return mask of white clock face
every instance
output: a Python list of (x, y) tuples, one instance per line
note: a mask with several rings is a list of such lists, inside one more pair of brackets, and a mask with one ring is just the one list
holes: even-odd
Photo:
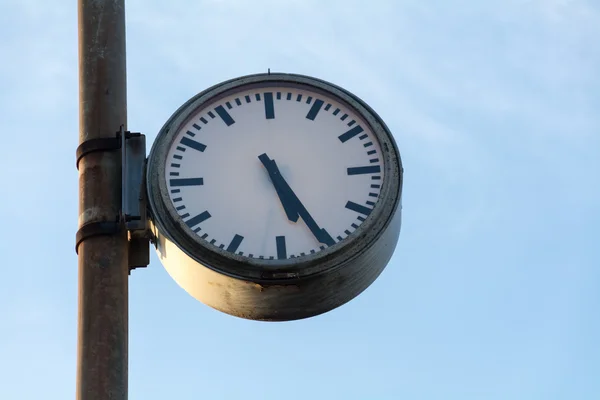
[(346, 239), (362, 224), (376, 205), (385, 176), (379, 141), (364, 120), (351, 108), (332, 97), (291, 85), (241, 89), (197, 110), (175, 135), (166, 159), (165, 177), (170, 199), (179, 216), (199, 238), (230, 253), (254, 259), (288, 259), (313, 254)]

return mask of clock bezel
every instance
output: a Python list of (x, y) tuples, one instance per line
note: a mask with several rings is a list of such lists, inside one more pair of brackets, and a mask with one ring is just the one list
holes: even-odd
[[(197, 94), (175, 111), (159, 132), (148, 157), (147, 188), (151, 220), (160, 234), (168, 238), (187, 255), (204, 266), (227, 276), (257, 282), (271, 282), (302, 278), (326, 272), (345, 265), (372, 246), (385, 230), (398, 209), (401, 198), (403, 172), (401, 158), (394, 139), (382, 119), (362, 100), (348, 91), (326, 81), (302, 75), (277, 73), (268, 73), (243, 76), (217, 84)], [(196, 113), (207, 105), (231, 94), (247, 89), (278, 86), (299, 87), (333, 98), (353, 111), (372, 131), (380, 145), (384, 177), (379, 197), (370, 214), (355, 231), (342, 241), (313, 254), (283, 260), (252, 258), (228, 252), (200, 238), (180, 217), (170, 199), (165, 173), (167, 165), (167, 155), (180, 130)]]

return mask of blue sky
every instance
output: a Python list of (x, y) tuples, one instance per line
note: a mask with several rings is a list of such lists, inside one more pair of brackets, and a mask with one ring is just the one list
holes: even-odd
[[(133, 272), (130, 281), (130, 399), (440, 399), (444, 400), (495, 399), (596, 399), (600, 397), (600, 116), (600, 49), (600, 4), (594, 0), (478, 0), (384, 1), (321, 0), (253, 1), (131, 0), (127, 1), (129, 129), (146, 133), (150, 144), (166, 119), (184, 101), (210, 85), (237, 76), (270, 70), (311, 75), (341, 85), (363, 98), (384, 118), (397, 140), (405, 168), (402, 235), (394, 257), (381, 277), (361, 296), (341, 308), (312, 319), (286, 323), (263, 323), (237, 319), (210, 309), (188, 296), (167, 274), (153, 253), (150, 268)], [(0, 125), (3, 141), (0, 151), (3, 186), (0, 215), (4, 228), (0, 236), (3, 265), (0, 283), (0, 399), (73, 399), (75, 389), (77, 293), (77, 259), (73, 248), (77, 223), (77, 173), (74, 162), (78, 128), (77, 17), (75, 2), (49, 2), (38, 0), (3, 0), (0, 6)]]

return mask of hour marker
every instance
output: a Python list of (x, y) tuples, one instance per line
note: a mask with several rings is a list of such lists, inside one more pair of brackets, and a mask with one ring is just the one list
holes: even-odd
[(333, 112), (333, 115), (337, 115), (341, 110), (339, 108), (335, 108), (337, 109)]
[(208, 235), (206, 232), (205, 234), (203, 234), (201, 238), (204, 239), (205, 239), (209, 236)]
[(350, 175), (355, 175), (366, 174), (377, 173), (381, 172), (381, 169), (379, 165), (375, 165), (371, 166), (355, 167), (347, 168), (347, 174)]
[(186, 225), (191, 228), (197, 225), (210, 218), (211, 216), (209, 212), (205, 211), (200, 214), (186, 221)]
[(368, 136), (368, 134), (364, 134), (360, 136), (359, 139), (362, 140), (366, 139)]
[(362, 222), (366, 221), (365, 220), (365, 218), (361, 216), (358, 216), (357, 219)]
[(354, 137), (362, 132), (363, 132), (363, 128), (359, 125), (358, 125), (353, 128), (338, 137), (341, 142), (343, 143)]
[(368, 147), (372, 146), (373, 144), (372, 142), (368, 142), (363, 145), (365, 148)]
[(171, 163), (171, 167), (176, 168), (180, 168), (180, 164), (176, 163)]
[(235, 253), (240, 245), (242, 241), (244, 238), (243, 236), (236, 234), (228, 246), (226, 250), (229, 252)]
[(186, 134), (192, 137), (196, 136), (194, 135), (196, 134), (192, 132), (188, 130), (187, 132), (186, 130)]
[(343, 122), (348, 116), (348, 114), (345, 114), (341, 117), (340, 118)]
[(201, 128), (198, 124), (194, 123), (191, 125), (197, 130), (201, 130)]
[(202, 122), (205, 124), (209, 123), (207, 122), (209, 121), (204, 118), (204, 117), (201, 117), (200, 120)]
[(276, 236), (276, 241), (277, 255), (278, 259), (287, 259), (286, 245), (286, 241), (285, 236)]
[(276, 98), (279, 100), (281, 99), (281, 92), (277, 92)]
[(352, 120), (347, 124), (349, 127), (355, 124), (356, 122), (355, 120)]
[(168, 175), (173, 176), (179, 176), (179, 172), (170, 172), (170, 174)]
[(372, 206), (376, 205), (375, 204), (374, 202), (370, 201), (366, 201), (366, 204)]
[(306, 118), (310, 120), (314, 120), (319, 112), (324, 103), (322, 100), (315, 100), (315, 101), (306, 116)]
[(292, 93), (287, 93), (286, 99), (289, 100), (291, 100), (292, 97)]
[(184, 205), (180, 205), (182, 206), (176, 207), (177, 212), (178, 211), (181, 211), (185, 209), (187, 207)]
[(202, 228), (198, 227), (194, 229), (193, 232), (196, 233), (200, 232), (202, 230), (200, 229)]
[(309, 95), (306, 101), (307, 104), (310, 104), (313, 98), (310, 96)]
[(352, 228), (357, 229), (359, 226), (357, 224), (353, 223), (352, 222), (351, 227), (354, 227)]
[(372, 184), (370, 187), (375, 189), (379, 189), (381, 186), (378, 184)]
[(375, 193), (370, 192), (369, 195), (370, 197), (374, 197), (376, 198), (379, 196), (377, 195), (379, 194)]
[(235, 123), (235, 122), (231, 116), (225, 109), (223, 106), (219, 106), (215, 108), (215, 110), (221, 119), (225, 122), (227, 126), (229, 126)]
[(171, 190), (172, 195), (173, 194), (176, 194), (181, 192), (181, 189), (175, 189)]
[(184, 147), (178, 146), (177, 145), (176, 150), (180, 151), (185, 152), (186, 149)]
[(191, 139), (187, 137), (182, 137), (182, 138), (180, 142), (181, 144), (202, 152), (205, 150), (206, 147), (207, 146), (197, 141)]
[(174, 155), (173, 158), (178, 160), (182, 160), (184, 158), (180, 155)]
[(375, 159), (370, 159), (369, 162), (371, 163), (375, 163), (379, 162), (379, 159), (377, 158), (373, 158)]
[(213, 119), (215, 118), (215, 115), (210, 111), (209, 110), (208, 114), (212, 120)]
[(265, 92), (267, 93), (264, 93), (264, 97), (265, 115), (266, 119), (273, 119), (275, 118), (274, 109), (273, 97), (273, 93), (269, 92)]
[(192, 186), (196, 186), (203, 185), (203, 178), (182, 178), (178, 179), (170, 179), (170, 186), (173, 187)]
[(345, 230), (345, 234), (348, 235), (352, 234), (351, 233), (349, 230)]
[(372, 210), (367, 207), (361, 205), (350, 201), (348, 201), (345, 207), (346, 208), (353, 211), (366, 215), (369, 215)]
[(328, 103), (324, 109), (326, 111), (328, 111), (330, 109), (332, 105)]
[(377, 154), (376, 153), (377, 151), (375, 150), (371, 150), (366, 153), (369, 155)]
[(178, 202), (182, 201), (182, 198), (180, 197), (176, 198), (175, 199), (174, 197), (173, 202)]

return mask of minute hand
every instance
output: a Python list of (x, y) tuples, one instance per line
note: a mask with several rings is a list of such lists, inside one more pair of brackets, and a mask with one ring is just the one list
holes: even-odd
[[(290, 210), (285, 210), (297, 213), (302, 218), (309, 229), (318, 241), (331, 247), (335, 242), (325, 229), (319, 227), (314, 219), (283, 177), (279, 171), (273, 159), (272, 161), (272, 165), (276, 171), (270, 172), (270, 176), (278, 192), (281, 192), (281, 197), (288, 199)], [(263, 160), (266, 156), (266, 154), (262, 154)]]

